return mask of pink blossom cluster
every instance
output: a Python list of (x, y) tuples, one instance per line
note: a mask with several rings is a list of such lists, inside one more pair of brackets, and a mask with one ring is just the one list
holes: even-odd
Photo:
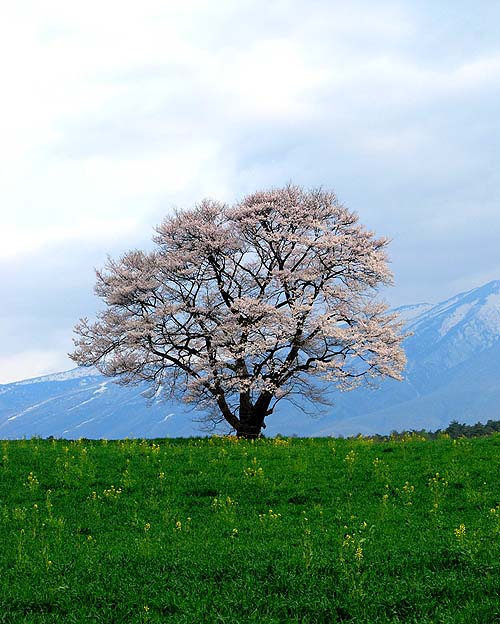
[(150, 381), (153, 391), (193, 402), (217, 421), (225, 420), (239, 433), (252, 435), (259, 432), (278, 401), (297, 393), (316, 400), (331, 386), (347, 391), (363, 381), (383, 376), (399, 378), (406, 362), (402, 346), (402, 325), (376, 297), (378, 286), (392, 284), (385, 250), (389, 241), (360, 226), (357, 215), (340, 204), (332, 192), (289, 187), (254, 193), (233, 206), (206, 199), (190, 210), (177, 211), (156, 228), (156, 248), (153, 252), (130, 251), (97, 273), (96, 293), (107, 305), (93, 324), (83, 318), (76, 327), (74, 360), (81, 365), (94, 365), (105, 375), (118, 376), (122, 383)]

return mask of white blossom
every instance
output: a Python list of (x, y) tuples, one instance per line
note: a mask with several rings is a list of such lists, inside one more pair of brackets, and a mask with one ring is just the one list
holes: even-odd
[(357, 215), (338, 203), (332, 192), (290, 187), (252, 194), (233, 207), (206, 199), (192, 210), (180, 211), (169, 217), (156, 229), (155, 252), (130, 251), (117, 261), (109, 259), (105, 268), (97, 273), (96, 293), (107, 305), (94, 324), (84, 319), (76, 326), (74, 360), (82, 365), (94, 365), (105, 375), (118, 375), (123, 383), (150, 381), (153, 390), (181, 397), (214, 414), (215, 421), (224, 419), (243, 436), (258, 433), (278, 401), (295, 393), (318, 399), (327, 382), (343, 391), (364, 382), (384, 375), (399, 379), (405, 364), (400, 321), (375, 299), (377, 287), (393, 282), (386, 256), (387, 238), (378, 238), (359, 224)]

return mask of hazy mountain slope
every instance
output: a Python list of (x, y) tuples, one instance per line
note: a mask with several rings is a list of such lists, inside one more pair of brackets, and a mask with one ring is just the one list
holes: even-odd
[(355, 430), (364, 433), (387, 432), (393, 429), (445, 427), (453, 418), (468, 423), (500, 418), (500, 390), (500, 281), (495, 281), (478, 288), (458, 295), (433, 307), (425, 309), (410, 320), (407, 327), (413, 334), (404, 341), (408, 361), (404, 382), (385, 381), (377, 391), (360, 390), (338, 398), (336, 408), (337, 420), (327, 424), (320, 432), (351, 433)]
[(13, 438), (37, 435), (73, 438), (92, 437), (120, 438), (127, 437), (187, 436), (196, 434), (197, 428), (191, 421), (192, 416), (183, 405), (149, 402), (143, 395), (145, 388), (121, 386), (89, 369), (76, 369), (66, 373), (0, 386), (0, 438)]
[[(386, 380), (377, 390), (361, 389), (347, 393), (332, 393), (333, 407), (308, 406), (316, 417), (303, 416), (297, 406), (283, 402), (269, 420), (265, 434), (330, 435), (352, 435), (358, 433), (387, 433), (393, 430), (446, 427), (453, 418), (468, 423), (500, 418), (500, 281), (495, 281), (435, 305), (423, 304), (404, 306), (397, 309), (412, 334), (405, 341), (408, 363), (404, 381)], [(146, 387), (123, 387), (89, 369), (75, 369), (67, 372), (0, 386), (0, 438), (29, 437), (35, 435), (73, 438), (84, 437), (99, 438), (191, 436), (203, 434), (198, 423), (192, 421), (198, 416), (182, 404), (146, 400), (143, 395)]]

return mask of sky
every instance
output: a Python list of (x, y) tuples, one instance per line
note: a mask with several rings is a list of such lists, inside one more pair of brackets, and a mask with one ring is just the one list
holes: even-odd
[(94, 269), (131, 248), (150, 249), (153, 227), (175, 208), (188, 208), (207, 196), (231, 203), (254, 191), (293, 183), (334, 190), (344, 205), (357, 212), (363, 225), (392, 240), (389, 250), (395, 285), (383, 295), (392, 306), (421, 302), (436, 302), (500, 277), (500, 37), (500, 2), (428, 1), (247, 0), (146, 0), (20, 1), (2, 5), (0, 24), (0, 284), (0, 384), (72, 368), (73, 327), (80, 317), (93, 317), (102, 306), (93, 293)]

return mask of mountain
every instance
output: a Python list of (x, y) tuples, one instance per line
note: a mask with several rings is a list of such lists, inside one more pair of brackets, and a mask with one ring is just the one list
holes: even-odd
[(433, 307), (433, 304), (427, 303), (422, 303), (418, 304), (414, 304), (401, 306), (395, 309), (394, 312), (397, 312), (400, 318), (406, 323), (408, 323)]
[(45, 437), (52, 436), (72, 439), (82, 437), (95, 438), (170, 437), (200, 435), (199, 429), (192, 420), (193, 415), (185, 405), (146, 399), (144, 395), (145, 387), (122, 386), (99, 374), (95, 369), (78, 368), (65, 372), (0, 386), (0, 439), (38, 436)]
[(408, 361), (403, 382), (384, 381), (376, 391), (364, 389), (339, 397), (336, 407), (337, 423), (329, 423), (319, 434), (326, 434), (331, 431), (345, 434), (356, 430), (362, 433), (385, 432), (406, 429), (430, 429), (445, 428), (453, 419), (470, 424), (479, 421), (496, 420), (500, 419), (500, 281), (493, 281), (483, 286), (455, 296), (436, 305), (405, 306), (396, 310), (407, 320), (406, 330), (412, 334), (405, 340), (404, 345)]
[[(283, 434), (304, 436), (388, 433), (393, 430), (445, 428), (453, 419), (469, 424), (500, 419), (500, 281), (493, 281), (483, 286), (458, 295), (436, 305), (427, 303), (404, 306), (396, 309), (411, 334), (404, 342), (408, 363), (403, 382), (386, 380), (376, 389), (361, 388), (347, 393), (331, 393), (332, 406), (312, 406), (315, 416), (304, 416), (296, 405), (284, 402), (268, 420), (267, 435)], [(92, 369), (78, 369), (0, 386), (0, 438), (41, 437), (87, 438), (166, 437), (204, 435), (195, 419), (198, 415), (183, 404), (144, 398), (145, 386), (121, 386)]]

